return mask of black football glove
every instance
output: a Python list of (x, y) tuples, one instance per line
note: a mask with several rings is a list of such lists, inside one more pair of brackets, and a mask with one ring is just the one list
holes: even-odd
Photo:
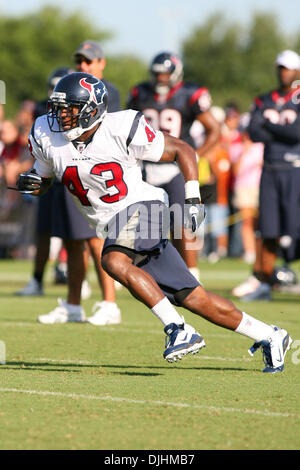
[(188, 228), (192, 230), (192, 232), (196, 232), (196, 231), (200, 226), (203, 221), (204, 221), (206, 213), (204, 204), (202, 204), (199, 198), (191, 198), (185, 200), (184, 211), (184, 228)]
[(41, 186), (42, 182), (42, 177), (37, 174), (35, 169), (32, 169), (25, 173), (21, 173), (18, 178), (16, 184), (17, 189), (23, 194), (30, 194), (37, 190), (39, 190)]

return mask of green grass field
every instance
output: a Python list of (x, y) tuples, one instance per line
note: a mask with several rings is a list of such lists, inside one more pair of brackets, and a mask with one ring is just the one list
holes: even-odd
[[(252, 359), (247, 352), (252, 340), (213, 325), (187, 311), (183, 311), (186, 320), (199, 330), (205, 338), (207, 346), (197, 355), (185, 358), (179, 363), (172, 365), (163, 361), (164, 337), (162, 325), (147, 308), (135, 300), (123, 289), (117, 294), (123, 317), (122, 325), (95, 327), (87, 324), (41, 325), (36, 321), (38, 314), (47, 313), (57, 305), (57, 297), (65, 297), (66, 287), (52, 285), (52, 269), (48, 268), (45, 287), (46, 296), (37, 298), (20, 298), (12, 294), (24, 286), (31, 274), (32, 265), (30, 261), (0, 260), (0, 339), (6, 346), (6, 363), (0, 366), (1, 381), (0, 386), (0, 448), (10, 450), (48, 449), (149, 450), (237, 450), (287, 450), (300, 449), (300, 296), (276, 293), (273, 301), (244, 304), (236, 301), (238, 307), (268, 323), (274, 323), (288, 329), (297, 346), (287, 353), (284, 373), (272, 375), (261, 373), (263, 366), (260, 350)], [(231, 288), (246, 278), (249, 268), (240, 260), (225, 260), (215, 265), (200, 263), (202, 281), (206, 288), (231, 298)], [(92, 298), (83, 302), (86, 313), (90, 316), (93, 303), (101, 298), (92, 266), (89, 275), (93, 290)], [(292, 266), (299, 275), (299, 263)]]

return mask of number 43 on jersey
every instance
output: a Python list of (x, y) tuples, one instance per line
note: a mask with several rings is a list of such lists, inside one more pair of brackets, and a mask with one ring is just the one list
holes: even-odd
[[(90, 174), (101, 176), (107, 175), (112, 176), (105, 180), (106, 189), (113, 188), (117, 191), (113, 194), (107, 194), (99, 198), (106, 203), (113, 203), (125, 198), (128, 192), (127, 186), (123, 178), (123, 170), (120, 164), (116, 162), (109, 162), (97, 164), (91, 170)], [(65, 171), (62, 180), (63, 184), (67, 187), (70, 192), (78, 198), (83, 206), (92, 206), (87, 196), (89, 190), (85, 189), (80, 178), (77, 165), (73, 166), (68, 166)], [(145, 131), (149, 142), (152, 142), (155, 137), (155, 132), (148, 123), (145, 127)]]
[[(109, 162), (105, 163), (95, 164), (90, 173), (94, 175), (103, 176), (105, 173), (112, 176), (104, 181), (107, 189), (114, 187), (116, 191), (113, 195), (109, 194), (100, 197), (101, 200), (106, 203), (114, 203), (126, 197), (128, 189), (123, 179), (123, 170), (120, 164), (115, 162)], [(85, 189), (80, 178), (77, 166), (68, 166), (65, 171), (62, 180), (63, 184), (67, 187), (70, 192), (78, 198), (83, 206), (92, 206), (87, 196), (89, 190)]]

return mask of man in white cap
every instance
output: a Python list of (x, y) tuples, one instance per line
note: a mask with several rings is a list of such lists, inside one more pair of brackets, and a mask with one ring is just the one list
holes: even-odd
[(295, 52), (291, 50), (285, 50), (281, 52), (280, 52), (277, 57), (275, 63), (275, 65), (279, 67), (283, 67), (289, 70), (299, 71), (300, 67), (300, 59), (299, 55)]
[(262, 300), (271, 300), (271, 294), (274, 269), (279, 247), (283, 248), (282, 255), (287, 263), (297, 258), (297, 247), (300, 237), (300, 119), (299, 83), (295, 80), (299, 77), (300, 63), (300, 57), (295, 51), (285, 50), (278, 54), (275, 64), (279, 84), (278, 88), (258, 97), (254, 101), (251, 118), (248, 131), (252, 140), (256, 142), (261, 142), (265, 143), (264, 154), (264, 162), (260, 186), (259, 219), (259, 230), (261, 238), (261, 246), (257, 253), (252, 275), (247, 281), (233, 289), (233, 294), (245, 301)]

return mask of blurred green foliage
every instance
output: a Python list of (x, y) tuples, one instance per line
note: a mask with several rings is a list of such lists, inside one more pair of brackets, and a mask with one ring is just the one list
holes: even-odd
[(284, 49), (292, 49), (298, 51), (300, 44), (300, 36), (285, 35), (281, 30), (279, 21), (274, 14), (255, 14), (250, 20), (247, 26), (243, 26), (226, 21), (223, 14), (219, 13), (210, 17), (204, 25), (195, 28), (186, 39), (183, 44), (183, 55), (185, 67), (185, 77), (191, 80), (199, 81), (209, 88), (215, 104), (222, 106), (229, 100), (236, 101), (245, 112), (248, 108), (256, 94), (263, 93), (276, 86), (277, 82), (274, 64), (277, 54)]
[[(39, 101), (47, 98), (47, 80), (52, 71), (59, 67), (66, 66), (74, 67), (72, 55), (80, 43), (87, 39), (95, 39), (103, 44), (113, 37), (112, 33), (91, 25), (82, 12), (74, 13), (67, 15), (57, 8), (47, 7), (36, 13), (19, 17), (9, 17), (1, 16), (0, 21), (0, 79), (6, 83), (6, 98), (5, 113), (7, 117), (13, 117), (17, 112), (22, 101), (27, 100)], [(147, 65), (143, 64), (132, 56), (128, 57), (122, 56), (118, 57), (107, 57), (107, 64), (105, 78), (114, 82), (120, 90), (123, 103), (132, 84), (147, 76)]]
[[(276, 86), (274, 63), (277, 53), (284, 48), (300, 50), (300, 36), (288, 36), (280, 30), (279, 21), (274, 15), (266, 14), (254, 15), (246, 27), (226, 21), (224, 15), (219, 13), (212, 16), (204, 23), (194, 28), (184, 40), (181, 47), (186, 80), (192, 80), (208, 87), (213, 97), (214, 104), (222, 106), (228, 101), (236, 101), (243, 110), (247, 110), (254, 96)], [(35, 13), (17, 17), (7, 17), (3, 14), (0, 20), (0, 79), (6, 83), (6, 100), (5, 113), (7, 117), (14, 117), (22, 101), (29, 99), (40, 100), (45, 98), (47, 91), (47, 78), (54, 69), (61, 66), (73, 66), (72, 55), (77, 46), (86, 39), (98, 40), (105, 47), (105, 43), (113, 37), (114, 33), (92, 25), (82, 12), (67, 14), (57, 8), (46, 7)], [(107, 56), (107, 65), (104, 77), (113, 82), (120, 90), (122, 103), (124, 107), (130, 87), (147, 78), (149, 65), (132, 55)]]

